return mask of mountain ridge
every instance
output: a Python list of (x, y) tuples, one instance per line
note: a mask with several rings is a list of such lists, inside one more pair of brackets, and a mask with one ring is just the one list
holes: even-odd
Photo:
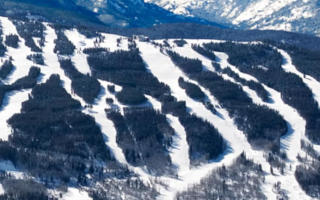
[(274, 0), (259, 0), (251, 1), (235, 0), (221, 1), (215, 0), (203, 1), (199, 0), (195, 1), (185, 0), (177, 0), (173, 1), (167, 0), (146, 0), (147, 2), (154, 3), (164, 8), (177, 14), (181, 14), (190, 16), (194, 16), (223, 24), (227, 26), (244, 29), (283, 30), (295, 32), (314, 34), (320, 36), (320, 23), (319, 25), (320, 17), (320, 2), (317, 0), (306, 0), (302, 1), (290, 0), (284, 0), (280, 1)]

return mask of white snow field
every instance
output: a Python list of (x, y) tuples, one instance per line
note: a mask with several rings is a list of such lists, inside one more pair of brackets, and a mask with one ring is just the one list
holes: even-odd
[[(271, 102), (263, 102), (256, 92), (236, 81), (232, 78), (225, 74), (217, 73), (222, 77), (241, 86), (255, 104), (266, 106), (277, 111), (288, 122), (289, 132), (281, 138), (281, 150), (286, 153), (288, 158), (287, 162), (288, 166), (282, 175), (276, 168), (273, 175), (270, 171), (270, 165), (267, 161), (265, 151), (254, 148), (250, 145), (244, 133), (238, 129), (227, 110), (221, 107), (219, 102), (208, 90), (189, 78), (174, 64), (166, 53), (161, 52), (159, 48), (147, 42), (135, 41), (148, 70), (160, 81), (170, 86), (172, 95), (181, 101), (185, 101), (189, 112), (207, 121), (218, 130), (227, 143), (227, 150), (216, 159), (197, 166), (192, 165), (189, 156), (189, 147), (185, 130), (178, 118), (170, 114), (166, 115), (167, 120), (174, 130), (173, 145), (169, 150), (169, 154), (177, 171), (177, 177), (169, 176), (154, 177), (145, 167), (134, 167), (128, 163), (122, 150), (118, 145), (116, 140), (117, 132), (112, 121), (107, 118), (105, 109), (118, 108), (122, 114), (126, 106), (120, 103), (112, 92), (108, 92), (107, 85), (116, 85), (116, 91), (121, 91), (121, 87), (107, 81), (99, 80), (101, 87), (101, 92), (91, 107), (87, 107), (85, 101), (73, 92), (71, 85), (71, 79), (66, 76), (59, 62), (59, 56), (54, 53), (56, 34), (54, 30), (49, 24), (45, 24), (45, 44), (43, 48), (43, 54), (45, 65), (40, 67), (42, 75), (38, 83), (43, 83), (53, 74), (58, 74), (62, 81), (63, 86), (70, 95), (81, 103), (83, 112), (93, 117), (103, 133), (106, 145), (111, 151), (117, 161), (139, 176), (145, 183), (155, 183), (155, 179), (161, 182), (156, 187), (160, 193), (158, 200), (174, 200), (176, 194), (199, 182), (214, 170), (222, 166), (229, 166), (243, 152), (256, 163), (261, 165), (265, 173), (265, 179), (263, 190), (268, 199), (273, 200), (278, 198), (273, 189), (274, 183), (281, 182), (281, 187), (288, 192), (289, 199), (301, 199), (306, 200), (311, 199), (302, 189), (296, 180), (294, 174), (296, 167), (299, 163), (296, 156), (302, 152), (300, 141), (305, 138), (305, 121), (294, 108), (284, 103), (279, 92), (264, 85), (263, 86), (270, 94)], [(22, 102), (27, 100), (31, 90), (23, 90), (7, 93), (3, 104), (0, 110), (0, 139), (7, 140), (12, 131), (6, 121), (13, 115), (20, 112)], [(65, 31), (66, 35), (76, 48), (75, 53), (69, 57), (73, 62), (78, 71), (84, 74), (91, 74), (91, 70), (87, 62), (87, 55), (81, 51), (85, 48), (96, 47), (95, 38), (88, 39), (77, 30), (73, 29)], [(25, 46), (23, 38), (20, 37), (19, 48), (15, 49), (8, 47), (5, 58), (13, 57), (13, 62), (16, 68), (4, 82), (10, 84), (22, 77), (27, 75), (30, 67), (35, 65), (25, 57), (33, 52)], [(310, 76), (304, 76), (292, 63), (290, 56), (284, 50), (279, 50), (284, 59), (283, 70), (298, 75), (311, 90), (316, 101), (320, 104), (320, 83)], [(198, 85), (214, 106), (218, 114), (214, 114), (200, 102), (190, 98), (178, 84), (179, 77)], [(173, 46), (173, 50), (184, 56), (201, 60), (205, 70), (215, 71), (209, 59), (192, 50), (191, 44), (201, 44), (207, 42), (225, 42), (214, 40), (185, 40), (189, 43), (182, 47), (176, 47), (172, 39), (168, 42)], [(114, 51), (121, 49), (128, 50), (128, 39), (117, 35), (103, 34), (104, 40), (98, 46)], [(214, 52), (222, 68), (228, 67), (243, 79), (257, 81), (253, 76), (241, 72), (228, 62), (228, 55), (222, 52)], [(91, 199), (86, 191), (79, 188), (68, 188), (68, 192), (63, 195), (62, 200), (69, 200), (78, 199), (83, 200)], [(17, 34), (14, 24), (5, 17), (0, 17), (4, 35)], [(147, 94), (148, 102), (138, 106), (151, 106), (157, 110), (161, 110), (161, 103)], [(0, 169), (11, 170), (1, 160)], [(107, 104), (106, 98), (112, 98), (115, 102), (111, 105)], [(4, 192), (0, 184), (0, 195)], [(319, 151), (320, 147), (314, 145)]]

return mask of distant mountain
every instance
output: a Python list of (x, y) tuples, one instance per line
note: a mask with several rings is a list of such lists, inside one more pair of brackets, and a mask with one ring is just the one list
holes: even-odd
[(105, 25), (115, 27), (145, 27), (163, 23), (184, 22), (192, 22), (215, 25), (217, 24), (201, 19), (190, 17), (185, 17), (181, 15), (177, 15), (154, 4), (144, 3), (144, 1), (138, 0), (108, 0), (110, 1), (102, 0), (97, 1), (89, 0), (8, 0), (0, 2), (0, 12), (4, 15), (9, 16), (13, 16), (22, 18), (26, 16), (35, 16), (33, 15), (44, 17), (50, 21), (68, 24), (95, 25)]
[(145, 3), (141, 0), (101, 0), (97, 1), (93, 0), (74, 0), (77, 5), (88, 8), (88, 9), (97, 14), (97, 16), (103, 23), (108, 24), (115, 26), (125, 27), (130, 26), (151, 26), (155, 24), (163, 23), (178, 22), (204, 22), (204, 20), (200, 20), (188, 18), (174, 14), (158, 6), (153, 4)]
[(164, 8), (177, 14), (180, 14), (197, 17), (222, 24), (247, 29), (263, 29), (282, 30), (320, 35), (320, 0), (280, 0), (226, 0), (228, 1), (210, 0), (205, 1), (201, 0), (147, 0), (145, 2), (154, 3)]

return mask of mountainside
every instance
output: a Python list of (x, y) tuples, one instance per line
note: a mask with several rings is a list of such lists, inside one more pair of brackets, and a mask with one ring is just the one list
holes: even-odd
[[(314, 47), (319, 38), (283, 32), (244, 32), (197, 26), (185, 24), (178, 27), (162, 25), (148, 29), (123, 29), (128, 34), (141, 34), (127, 37), (79, 27), (75, 28), (29, 19), (22, 20), (0, 17), (0, 128), (0, 199), (8, 200), (89, 199), (159, 199), (169, 200), (202, 199), (320, 199), (320, 192), (320, 119), (320, 50)], [(194, 29), (194, 39), (159, 39), (183, 34), (183, 30), (189, 33), (188, 26), (199, 27), (204, 39)], [(219, 31), (219, 39), (210, 39), (218, 36), (203, 33), (211, 29)], [(154, 34), (157, 39), (150, 39), (142, 33)], [(242, 37), (253, 41), (240, 41)], [(309, 40), (310, 46), (304, 42)]]
[(99, 1), (83, 0), (10, 0), (0, 1), (0, 13), (3, 15), (22, 19), (25, 18), (39, 18), (44, 20), (66, 25), (79, 25), (83, 26), (100, 27), (150, 27), (156, 24), (167, 23), (191, 22), (221, 26), (213, 22), (209, 22), (203, 19), (178, 15), (172, 13), (154, 4), (150, 4), (135, 0), (111, 0), (107, 1), (101, 0)]
[(320, 35), (320, 0), (256, 0), (252, 1), (248, 0), (229, 0), (225, 1), (213, 0), (204, 1), (200, 0), (147, 0), (145, 2), (154, 3), (164, 8), (177, 14), (192, 16), (194, 16), (216, 22), (222, 24), (245, 29), (261, 29), (282, 30)]

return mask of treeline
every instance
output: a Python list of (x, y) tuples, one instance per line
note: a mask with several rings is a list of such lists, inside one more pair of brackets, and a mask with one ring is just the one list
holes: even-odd
[(71, 85), (74, 92), (81, 97), (89, 104), (93, 104), (95, 99), (99, 95), (101, 88), (99, 81), (88, 74), (86, 75), (83, 74), (78, 71), (70, 59), (61, 59), (59, 60), (61, 68), (65, 71), (66, 74), (72, 81)]
[[(15, 25), (19, 35), (25, 40), (25, 45), (31, 48), (32, 51), (37, 52), (42, 52), (42, 49), (41, 49), (44, 45), (45, 41), (44, 30), (45, 32), (45, 27), (41, 22), (35, 21), (22, 21), (14, 20), (13, 22)], [(40, 44), (36, 44), (34, 40), (34, 38), (39, 38)]]
[[(280, 92), (284, 102), (298, 110), (299, 113), (305, 118), (307, 123), (306, 128), (306, 133), (309, 138), (315, 142), (320, 142), (319, 128), (320, 126), (320, 111), (318, 107), (318, 103), (314, 100), (312, 92), (304, 83), (301, 78), (291, 73), (288, 73), (283, 70), (281, 66), (282, 62), (282, 57), (279, 52), (278, 52), (268, 45), (246, 45), (227, 42), (229, 43), (221, 43), (217, 44), (213, 43), (205, 44), (209, 49), (226, 52), (229, 56), (229, 62), (239, 68), (240, 71), (254, 76), (261, 82), (272, 88), (273, 88)], [(262, 68), (258, 66), (264, 66)]]
[[(288, 132), (287, 124), (277, 112), (266, 107), (254, 104), (240, 86), (229, 81), (224, 80), (223, 78), (215, 73), (208, 71), (203, 71), (199, 69), (202, 65), (200, 60), (195, 61), (195, 60), (180, 56), (180, 55), (174, 52), (168, 52), (168, 54), (174, 63), (185, 73), (191, 78), (199, 82), (203, 86), (207, 88), (217, 99), (224, 108), (226, 108), (234, 120), (239, 129), (243, 131), (247, 136), (249, 142), (254, 145), (271, 149), (275, 151), (279, 151), (280, 145), (280, 137)], [(191, 69), (197, 69), (195, 70), (189, 70)]]
[(117, 130), (117, 143), (123, 150), (127, 161), (135, 166), (147, 166), (148, 170), (153, 174), (161, 175), (167, 173), (172, 173), (172, 166), (170, 157), (168, 154), (168, 150), (172, 143), (172, 136), (174, 135), (174, 131), (167, 122), (165, 115), (161, 114), (161, 113), (150, 108), (126, 108), (123, 117), (119, 112), (111, 111), (107, 112), (108, 118), (112, 120)]

